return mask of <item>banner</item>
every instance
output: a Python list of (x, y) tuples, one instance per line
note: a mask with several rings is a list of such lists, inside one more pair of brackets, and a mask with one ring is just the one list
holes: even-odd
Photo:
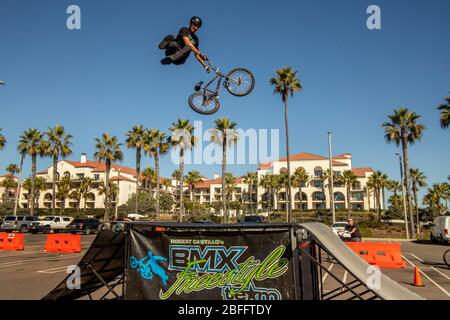
[(157, 232), (143, 225), (134, 225), (130, 228), (127, 260), (126, 299), (133, 300), (138, 299), (229, 300), (274, 300), (295, 299), (295, 286), (292, 249), (290, 229), (285, 229), (267, 231), (250, 229), (246, 230), (206, 230), (198, 231), (190, 229), (162, 232)]

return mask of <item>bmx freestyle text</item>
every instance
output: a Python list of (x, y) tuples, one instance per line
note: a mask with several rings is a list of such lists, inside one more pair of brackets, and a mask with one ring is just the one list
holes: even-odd
[(178, 315), (183, 315), (200, 316), (206, 318), (212, 317), (217, 315), (224, 316), (232, 315), (249, 316), (266, 316), (270, 315), (271, 310), (272, 306), (267, 304), (224, 304), (220, 307), (206, 306), (192, 306), (188, 304), (183, 305), (178, 308)]

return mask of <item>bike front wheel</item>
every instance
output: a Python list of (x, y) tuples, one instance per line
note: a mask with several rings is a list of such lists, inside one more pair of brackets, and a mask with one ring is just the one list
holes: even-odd
[(132, 269), (133, 267), (133, 269), (137, 267), (138, 263), (138, 260), (133, 256), (131, 256), (130, 261), (130, 265)]
[(220, 104), (220, 103), (217, 97), (212, 95), (208, 96), (205, 96), (201, 93), (193, 93), (189, 98), (188, 103), (189, 101), (189, 105), (195, 112), (206, 115), (210, 115), (215, 113), (219, 110)]
[(249, 94), (253, 91), (255, 84), (255, 79), (253, 74), (249, 70), (242, 68), (236, 68), (229, 72), (226, 78), (226, 84), (225, 86), (229, 93), (235, 96), (241, 97)]

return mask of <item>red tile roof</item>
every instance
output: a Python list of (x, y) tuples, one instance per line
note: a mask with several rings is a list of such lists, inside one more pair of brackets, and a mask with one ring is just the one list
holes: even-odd
[(258, 168), (260, 170), (264, 170), (269, 169), (273, 167), (273, 163), (272, 162), (268, 162), (266, 163), (261, 163)]
[(353, 168), (352, 171), (357, 177), (363, 177), (367, 176), (364, 174), (368, 172), (373, 172), (372, 168), (370, 167), (366, 167), (364, 168)]
[(12, 174), (9, 173), (1, 176), (0, 177), (0, 178), (13, 177), (15, 179), (17, 179), (17, 177), (12, 175)]
[[(215, 179), (205, 180), (195, 185), (195, 189), (200, 189), (211, 188), (209, 187), (213, 184), (216, 184), (221, 185), (222, 181), (222, 179), (221, 178), (217, 178)], [(235, 179), (235, 183), (238, 184), (242, 183), (243, 179), (242, 177), (236, 177)]]
[(114, 176), (110, 178), (110, 181), (121, 181), (136, 182), (136, 181), (124, 176), (120, 175), (118, 176)]
[[(293, 154), (295, 155), (290, 155), (290, 161), (311, 160), (326, 160), (327, 158), (322, 157), (322, 156), (310, 153), (302, 152), (303, 153)], [(287, 160), (287, 156), (283, 158), (279, 159), (279, 161), (285, 161)]]

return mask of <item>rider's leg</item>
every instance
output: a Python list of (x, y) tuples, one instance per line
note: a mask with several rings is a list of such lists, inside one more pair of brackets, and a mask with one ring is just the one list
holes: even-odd
[(160, 43), (158, 47), (162, 50), (166, 48), (170, 43), (174, 41), (174, 39), (175, 39), (173, 35), (167, 35)]
[[(177, 64), (182, 64), (186, 61), (186, 57), (185, 57), (191, 50), (190, 46), (185, 46), (181, 49), (177, 50), (173, 53), (166, 56), (166, 58), (162, 59), (161, 62), (163, 64), (168, 64), (172, 63)], [(166, 50), (166, 55), (171, 50), (170, 48)]]

